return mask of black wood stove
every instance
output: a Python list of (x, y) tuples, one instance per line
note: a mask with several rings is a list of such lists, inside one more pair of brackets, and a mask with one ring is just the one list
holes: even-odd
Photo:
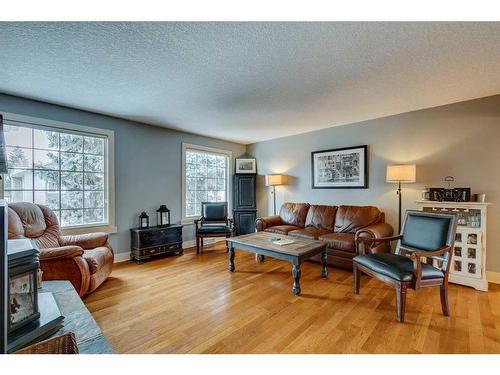
[(62, 326), (63, 318), (55, 301), (52, 293), (38, 293), (39, 252), (35, 245), (28, 239), (20, 239), (16, 240), (8, 240), (7, 244), (8, 264), (8, 308), (7, 312), (8, 318), (8, 352), (12, 352), (34, 342), (42, 340), (57, 332)]

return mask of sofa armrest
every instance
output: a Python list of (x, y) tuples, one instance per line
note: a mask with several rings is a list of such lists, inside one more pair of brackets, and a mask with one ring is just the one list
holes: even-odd
[(74, 258), (75, 257), (82, 256), (84, 252), (82, 248), (78, 246), (63, 246), (61, 247), (40, 249), (40, 260), (68, 259)]
[(61, 236), (59, 240), (61, 246), (78, 246), (84, 249), (91, 249), (102, 246), (106, 246), (108, 239), (108, 234), (106, 233), (97, 232), (95, 233), (83, 234), (77, 235)]
[[(373, 224), (367, 227), (361, 229), (357, 231), (355, 237), (370, 239), (371, 238), (376, 239), (387, 238), (392, 236), (394, 231), (392, 226), (386, 223), (380, 223), (376, 224)], [(370, 253), (389, 252), (391, 248), (390, 242), (385, 241), (381, 242), (375, 242), (364, 241), (365, 252)]]
[(276, 215), (277, 216), (269, 216), (265, 217), (257, 218), (255, 222), (257, 231), (262, 231), (269, 227), (280, 225), (282, 224), (281, 217)]
[(69, 280), (80, 296), (84, 296), (89, 291), (90, 281), (90, 272), (88, 262), (83, 258), (84, 250), (78, 246), (63, 246), (56, 248), (46, 248), (40, 250), (40, 268), (42, 271), (42, 278), (44, 281), (51, 280)]

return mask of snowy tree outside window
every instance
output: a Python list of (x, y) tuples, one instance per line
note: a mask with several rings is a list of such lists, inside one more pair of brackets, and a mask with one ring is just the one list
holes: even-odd
[(4, 198), (9, 202), (28, 202), (45, 205), (52, 209), (58, 218), (62, 227), (67, 227), (100, 224), (107, 224), (107, 214), (108, 210), (106, 198), (106, 178), (107, 162), (106, 158), (107, 138), (100, 136), (66, 131), (59, 129), (44, 129), (10, 125), (4, 125), (4, 131), (9, 172), (4, 181)]
[(229, 158), (227, 154), (221, 154), (192, 149), (186, 149), (185, 154), (185, 218), (200, 216), (201, 212), (201, 202), (220, 202), (227, 201), (227, 188), (228, 164)]

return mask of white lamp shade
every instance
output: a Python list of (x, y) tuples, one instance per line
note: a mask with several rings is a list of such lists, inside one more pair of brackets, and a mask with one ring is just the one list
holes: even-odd
[(390, 183), (394, 183), (398, 182), (405, 183), (412, 183), (416, 182), (416, 164), (410, 165), (388, 165), (387, 168), (386, 181)]
[(282, 185), (283, 183), (283, 176), (279, 174), (274, 174), (270, 175), (266, 175), (265, 178), (265, 182), (266, 186), (271, 186)]

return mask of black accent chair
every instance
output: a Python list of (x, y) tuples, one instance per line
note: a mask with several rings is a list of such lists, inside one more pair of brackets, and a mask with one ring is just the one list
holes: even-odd
[(202, 202), (202, 215), (200, 219), (195, 220), (197, 254), (203, 251), (203, 239), (207, 237), (223, 237), (228, 238), (232, 235), (234, 230), (233, 221), (227, 217), (228, 213), (227, 202)]
[[(431, 212), (407, 210), (401, 232), (398, 236), (375, 239), (359, 237), (356, 238), (356, 248), (359, 255), (353, 259), (354, 293), (359, 295), (361, 272), (393, 286), (396, 288), (397, 318), (398, 322), (404, 322), (406, 303), (406, 294), (408, 287), (417, 290), (422, 287), (440, 286), (440, 291), (442, 312), (446, 316), (450, 315), (448, 299), (448, 278), (457, 224), (457, 216), (453, 213)], [(382, 242), (388, 242), (398, 240), (395, 253), (365, 254), (366, 248), (374, 246)]]

